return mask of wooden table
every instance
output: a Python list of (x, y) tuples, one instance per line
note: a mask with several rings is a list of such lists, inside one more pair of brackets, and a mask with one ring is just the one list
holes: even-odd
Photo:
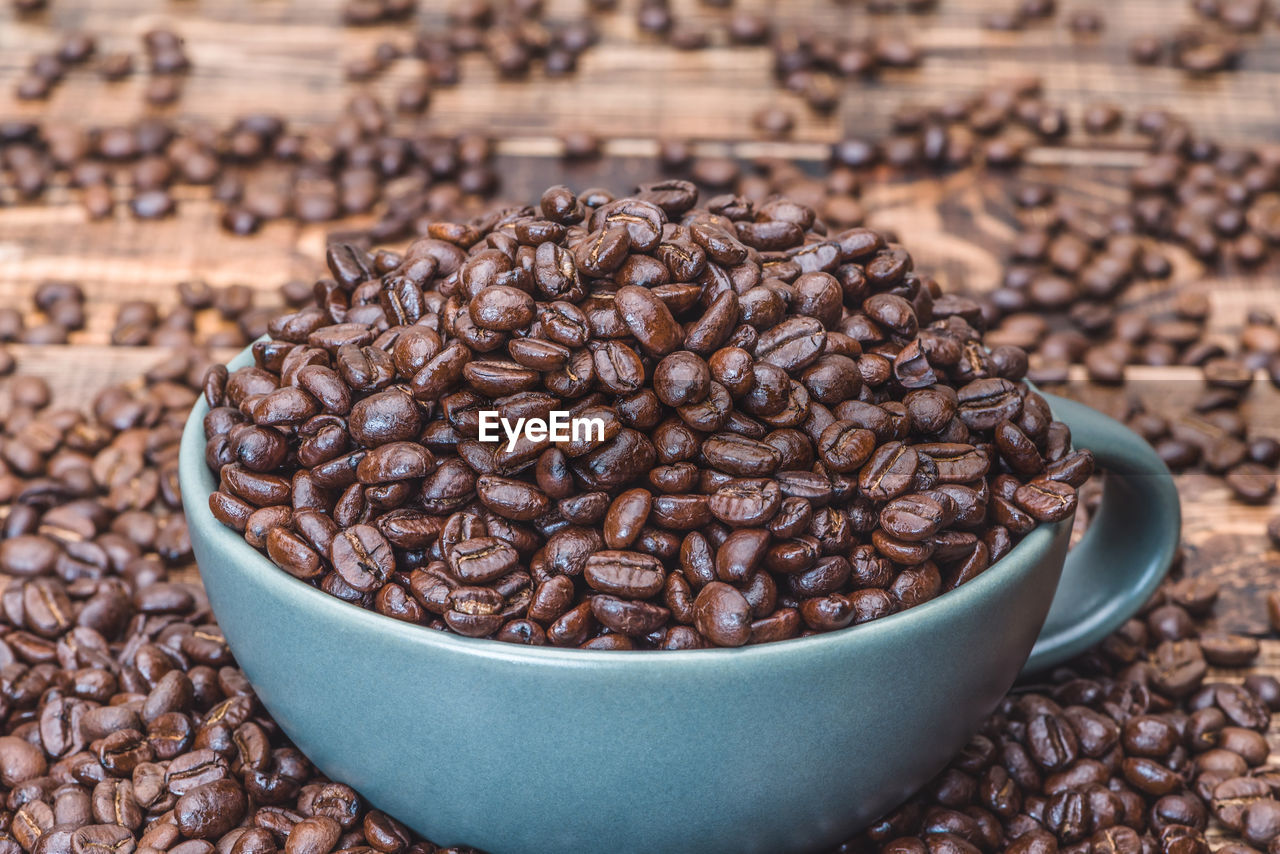
[[(1130, 111), (1146, 106), (1174, 108), (1198, 129), (1228, 143), (1274, 143), (1280, 130), (1280, 55), (1276, 23), (1246, 37), (1242, 71), (1197, 81), (1172, 68), (1139, 68), (1127, 62), (1127, 41), (1140, 32), (1166, 32), (1192, 19), (1187, 3), (1149, 0), (1114, 3), (1061, 0), (1059, 18), (1014, 35), (982, 29), (983, 12), (1013, 5), (1011, 0), (943, 0), (936, 14), (871, 16), (860, 3), (738, 0), (799, 25), (856, 38), (878, 32), (907, 35), (925, 51), (923, 66), (844, 83), (839, 109), (820, 118), (775, 86), (767, 47), (728, 47), (720, 34), (710, 50), (684, 54), (636, 32), (632, 2), (602, 21), (600, 44), (583, 57), (577, 74), (567, 79), (500, 80), (485, 61), (472, 55), (463, 61), (464, 86), (436, 91), (423, 126), (446, 134), (470, 129), (497, 136), (506, 197), (528, 201), (551, 182), (625, 190), (651, 172), (656, 137), (695, 139), (702, 150), (749, 156), (769, 152), (819, 167), (829, 144), (845, 135), (878, 135), (902, 103), (932, 104), (1029, 71), (1042, 75), (1048, 96), (1076, 119), (1090, 102), (1110, 101)], [(118, 84), (103, 83), (88, 71), (74, 70), (47, 104), (14, 102), (11, 91), (31, 52), (54, 46), (58, 29), (95, 32), (104, 50), (138, 50), (143, 31), (167, 23), (184, 35), (194, 67), (179, 105), (165, 112), (185, 121), (224, 123), (247, 110), (271, 111), (305, 125), (329, 120), (358, 86), (343, 80), (342, 61), (367, 54), (382, 39), (408, 45), (416, 27), (404, 24), (361, 29), (339, 28), (339, 0), (52, 0), (48, 13), (16, 20), (7, 3), (0, 9), (0, 115), (110, 125), (150, 114), (142, 99), (145, 73)], [(65, 347), (15, 348), (23, 370), (46, 375), (63, 401), (82, 402), (93, 388), (135, 376), (164, 353), (106, 346), (118, 303), (141, 296), (171, 306), (176, 282), (188, 277), (253, 286), (269, 301), (281, 281), (318, 275), (327, 227), (272, 222), (251, 238), (230, 237), (217, 227), (217, 209), (203, 190), (182, 190), (178, 217), (139, 224), (123, 213), (106, 222), (88, 222), (69, 190), (55, 187), (41, 206), (0, 206), (0, 305), (28, 304), (33, 287), (47, 277), (71, 278), (84, 284), (90, 300), (89, 325)], [(995, 286), (1016, 216), (1004, 185), (967, 173), (874, 181), (863, 193), (871, 225), (896, 229), (923, 269), (934, 271), (945, 285), (981, 290)], [(1272, 510), (1233, 504), (1220, 480), (1201, 475), (1181, 477), (1189, 572), (1214, 572), (1226, 582), (1224, 629), (1268, 632), (1256, 591), (1277, 584), (1279, 557), (1262, 534)], [(1066, 146), (1032, 150), (1017, 180), (1036, 180), (1085, 197), (1115, 198), (1122, 168), (1141, 161), (1136, 135), (1127, 129), (1095, 145), (1077, 133)], [(1189, 256), (1176, 252), (1174, 284), (1204, 287), (1212, 298), (1212, 332), (1229, 338), (1250, 306), (1280, 310), (1273, 268), (1242, 277), (1204, 269)], [(1154, 408), (1175, 407), (1200, 388), (1196, 370), (1134, 368), (1130, 391), (1096, 388), (1075, 373), (1065, 392), (1105, 408), (1117, 408), (1135, 387)], [(572, 166), (560, 161), (557, 133), (589, 127), (607, 138), (603, 160)], [(757, 142), (750, 121), (757, 108), (789, 103), (799, 120), (789, 141)], [(1108, 27), (1097, 37), (1074, 36), (1065, 25), (1066, 12), (1093, 6), (1106, 13)], [(1280, 396), (1261, 380), (1248, 406), (1263, 424), (1277, 424)], [(401, 60), (371, 88), (386, 94), (418, 73), (414, 61)], [(714, 24), (725, 15), (691, 0), (672, 0), (676, 14)], [(568, 20), (582, 12), (583, 0), (546, 0), (551, 20)], [(1280, 674), (1280, 641), (1267, 640), (1256, 670)], [(418, 21), (438, 24), (445, 4), (423, 0)], [(1127, 299), (1160, 300), (1166, 287), (1136, 289)]]

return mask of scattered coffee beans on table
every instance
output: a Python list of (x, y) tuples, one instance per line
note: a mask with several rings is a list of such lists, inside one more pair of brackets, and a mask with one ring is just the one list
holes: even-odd
[(1276, 801), (1276, 766), (1267, 764), (1269, 745), (1264, 735), (1280, 702), (1280, 683), (1270, 676), (1252, 675), (1240, 682), (1208, 678), (1209, 667), (1245, 667), (1259, 655), (1256, 640), (1203, 633), (1197, 620), (1211, 612), (1218, 589), (1201, 578), (1168, 582), (1142, 612), (1096, 648), (1055, 673), (1035, 690), (1009, 695), (952, 764), (913, 799), (837, 850), (843, 853), (939, 854), (943, 852), (1037, 852), (1209, 854), (1206, 831), (1212, 820), (1225, 837), (1217, 851), (1238, 854), (1280, 850), (1280, 801)]
[(178, 440), (210, 357), (198, 350), (178, 350), (142, 379), (101, 391), (84, 411), (50, 407), (51, 391), (43, 379), (19, 373), (0, 382), (0, 686), (0, 853), (67, 854), (150, 852), (249, 854), (325, 854), (338, 849), (386, 854), (434, 854), (445, 849), (417, 841), (401, 824), (364, 803), (351, 787), (322, 778), (264, 712), (213, 620), (201, 586), (171, 579), (170, 572), (194, 568), (177, 486)]
[(273, 318), (249, 368), (212, 370), (205, 384), (207, 460), (220, 482), (209, 503), (215, 515), (285, 571), (339, 598), (408, 622), (511, 642), (612, 649), (740, 646), (847, 627), (919, 605), (983, 572), (1038, 523), (1069, 519), (1093, 462), (1023, 379), (1028, 360), (1017, 347), (983, 348), (978, 304), (941, 293), (901, 249), (862, 227), (830, 235), (810, 208), (779, 198), (756, 206), (738, 197), (718, 196), (700, 210), (692, 183), (671, 180), (642, 186), (634, 198), (578, 197), (561, 185), (545, 191), (538, 206), (503, 210), (476, 224), (436, 223), (400, 257), (334, 245), (328, 258), (333, 278), (316, 284), (316, 304)]

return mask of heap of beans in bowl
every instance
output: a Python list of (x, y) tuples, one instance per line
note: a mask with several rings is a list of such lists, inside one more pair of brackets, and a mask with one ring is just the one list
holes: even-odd
[(433, 223), (403, 253), (330, 246), (330, 277), (316, 282), (314, 304), (274, 317), (248, 368), (212, 370), (205, 382), (207, 463), (220, 479), (210, 509), (282, 570), (340, 599), (394, 618), (460, 634), (519, 643), (603, 649), (684, 649), (777, 641), (857, 625), (919, 605), (980, 575), (1039, 523), (1069, 519), (1094, 462), (1023, 379), (1028, 359), (1017, 347), (984, 348), (980, 306), (914, 271), (910, 255), (868, 228), (830, 232), (810, 208), (781, 197), (756, 204), (728, 194), (699, 203), (694, 185), (673, 179), (642, 186), (629, 198), (552, 186), (534, 206), (507, 209), (469, 223)]

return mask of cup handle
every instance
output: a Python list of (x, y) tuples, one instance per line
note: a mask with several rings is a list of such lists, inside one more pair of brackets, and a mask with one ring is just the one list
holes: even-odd
[(1162, 581), (1179, 546), (1181, 524), (1179, 496), (1170, 472), (1149, 444), (1122, 424), (1081, 403), (1042, 392), (1055, 417), (1070, 426), (1074, 446), (1090, 450), (1106, 474), (1101, 504), (1083, 538), (1068, 554), (1049, 615), (1023, 672), (1034, 673), (1064, 662), (1104, 639), (1143, 605)]

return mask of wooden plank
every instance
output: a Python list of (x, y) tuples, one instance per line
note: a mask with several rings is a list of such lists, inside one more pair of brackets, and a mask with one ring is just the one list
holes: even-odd
[[(935, 14), (872, 16), (859, 4), (835, 4), (821, 0), (790, 0), (785, 4), (740, 0), (738, 7), (766, 10), (789, 26), (856, 39), (879, 33), (905, 36), (926, 51), (922, 68), (843, 82), (841, 105), (832, 117), (815, 116), (775, 86), (767, 47), (728, 47), (723, 36), (725, 14), (690, 0), (674, 2), (677, 20), (694, 20), (713, 30), (717, 48), (683, 53), (635, 30), (633, 6), (598, 18), (601, 44), (582, 58), (579, 74), (559, 80), (532, 75), (536, 83), (502, 80), (480, 56), (467, 56), (463, 64), (466, 86), (437, 92), (427, 124), (447, 131), (478, 130), (508, 137), (592, 126), (609, 136), (668, 135), (702, 138), (752, 138), (751, 115), (764, 104), (791, 104), (797, 115), (796, 140), (830, 141), (847, 132), (883, 131), (906, 86), (927, 103), (1033, 70), (1043, 76), (1050, 95), (1074, 107), (1101, 97), (1127, 106), (1175, 104), (1196, 126), (1235, 140), (1273, 141), (1273, 106), (1280, 88), (1280, 52), (1267, 49), (1271, 36), (1249, 37), (1241, 71), (1196, 81), (1176, 69), (1136, 67), (1126, 60), (1126, 42), (1137, 33), (1167, 32), (1195, 20), (1181, 3), (1172, 14), (1163, 0), (1146, 0), (1106, 6), (1107, 30), (1097, 37), (1077, 37), (1066, 30), (1065, 15), (1017, 34), (987, 32), (980, 27), (984, 11), (1008, 6), (1005, 0), (941, 4)], [(281, 112), (298, 121), (323, 122), (347, 95), (364, 87), (343, 80), (343, 61), (367, 55), (379, 41), (389, 39), (406, 47), (418, 26), (403, 24), (358, 29), (337, 27), (341, 0), (286, 5), (237, 0), (208, 6), (151, 0), (60, 0), (46, 15), (15, 20), (7, 6), (0, 11), (0, 81), (13, 80), (33, 50), (50, 48), (57, 39), (50, 26), (87, 29), (99, 35), (105, 50), (137, 50), (139, 34), (160, 24), (173, 25), (186, 37), (194, 68), (175, 114), (225, 121), (247, 109)], [(142, 101), (143, 73), (125, 83), (107, 84), (78, 69), (47, 104), (16, 104), (9, 85), (0, 86), (0, 114), (37, 115), (80, 122), (119, 123), (148, 112)], [(421, 74), (415, 62), (403, 59), (371, 88), (384, 93)], [(550, 0), (547, 18), (553, 25), (581, 17), (583, 0)], [(425, 4), (416, 21), (438, 27), (441, 4)]]

